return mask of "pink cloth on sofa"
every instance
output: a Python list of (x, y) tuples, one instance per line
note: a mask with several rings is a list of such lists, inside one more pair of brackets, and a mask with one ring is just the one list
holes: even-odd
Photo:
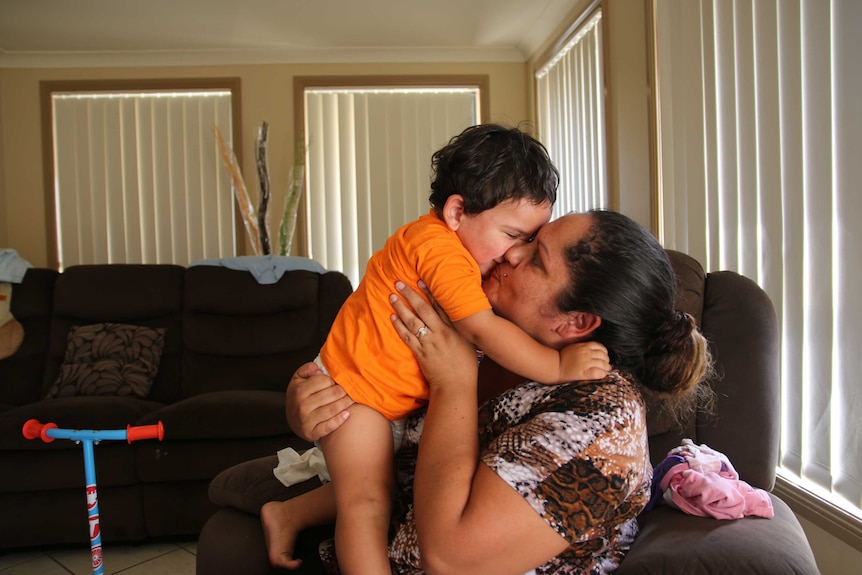
[(661, 480), (660, 487), (665, 502), (689, 514), (720, 519), (736, 519), (751, 515), (768, 518), (773, 517), (774, 513), (770, 497), (764, 490), (753, 487), (738, 478), (738, 474), (726, 456), (704, 445), (696, 445), (689, 439), (685, 439), (680, 447), (674, 449), (668, 454), (685, 457), (685, 461), (670, 468)]

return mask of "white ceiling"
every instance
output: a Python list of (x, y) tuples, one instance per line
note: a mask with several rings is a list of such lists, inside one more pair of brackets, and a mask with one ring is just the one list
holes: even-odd
[(275, 62), (356, 62), (525, 61), (552, 33), (579, 0), (0, 0), (0, 66), (142, 65)]

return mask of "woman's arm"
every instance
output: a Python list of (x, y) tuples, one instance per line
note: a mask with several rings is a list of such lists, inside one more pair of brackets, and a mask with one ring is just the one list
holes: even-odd
[[(421, 439), (414, 484), (414, 510), (423, 567), (429, 574), (521, 574), (545, 562), (567, 549), (568, 545), (529, 505), (524, 498), (478, 460), (477, 382), (477, 366), (473, 347), (450, 326), (414, 291), (399, 284), (401, 294), (415, 310), (415, 314), (395, 296), (392, 303), (399, 315), (392, 318), (398, 333), (414, 352), (430, 385), (430, 401)], [(417, 338), (416, 333), (426, 323), (429, 329), (427, 334)]]
[[(457, 330), (480, 349), (508, 370), (538, 382), (552, 384), (603, 378), (610, 369), (608, 353), (603, 345), (594, 341), (585, 341), (556, 349), (539, 342), (515, 324), (489, 310), (483, 310), (454, 323)], [(561, 344), (577, 335), (568, 331), (569, 322), (561, 316), (560, 329), (567, 328), (566, 332), (556, 334)]]

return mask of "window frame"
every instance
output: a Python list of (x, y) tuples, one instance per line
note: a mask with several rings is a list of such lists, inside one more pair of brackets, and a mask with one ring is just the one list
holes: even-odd
[[(602, 145), (597, 146), (604, 155), (600, 167), (603, 172), (598, 179), (604, 182), (603, 191), (608, 209), (616, 210), (620, 208), (619, 191), (614, 180), (614, 165), (617, 160), (614, 153), (613, 136), (610, 123), (611, 113), (609, 93), (609, 71), (610, 65), (609, 34), (606, 28), (607, 8), (602, 0), (580, 0), (577, 9), (573, 11), (577, 16), (534, 62), (530, 70), (530, 78), (534, 120), (539, 138), (546, 146), (552, 146), (547, 135), (542, 133), (539, 83), (544, 80), (538, 76), (540, 72), (552, 66), (555, 61), (566, 56), (569, 52), (563, 53), (567, 46), (582, 30), (589, 21), (599, 14), (601, 31), (601, 54), (602, 64), (598, 74), (601, 110), (596, 125), (602, 124), (596, 129), (603, 137)], [(571, 200), (576, 203), (583, 198), (576, 194)]]
[[(40, 82), (40, 108), (42, 139), (43, 179), (43, 190), (46, 209), (47, 255), (48, 265), (54, 269), (60, 269), (60, 259), (58, 248), (55, 189), (54, 146), (54, 125), (52, 101), (53, 94), (59, 92), (108, 92), (168, 90), (229, 90), (231, 94), (231, 116), (232, 130), (236, 137), (241, 139), (242, 132), (241, 111), (241, 81), (239, 77), (211, 78), (138, 79), (74, 80), (46, 80)], [(238, 244), (245, 236), (241, 217), (237, 210), (234, 217), (234, 230)], [(242, 165), (242, 146), (234, 144), (234, 153), (239, 164)]]

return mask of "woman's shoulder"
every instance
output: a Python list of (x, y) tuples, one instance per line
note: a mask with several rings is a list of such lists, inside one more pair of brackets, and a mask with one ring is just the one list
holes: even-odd
[[(557, 453), (555, 457), (561, 460), (574, 460), (594, 451), (591, 446), (600, 444), (618, 446), (614, 449), (625, 452), (646, 441), (646, 408), (635, 384), (623, 374), (613, 372), (603, 379), (550, 386), (531, 382), (519, 386), (483, 406), (479, 414), (480, 442), (486, 458), (501, 457), (498, 446), (519, 444), (532, 445), (538, 442)], [(571, 442), (573, 430), (577, 430), (577, 441)], [(601, 457), (612, 456), (609, 451)]]
[(624, 373), (612, 371), (604, 379), (578, 381), (555, 385), (548, 385), (535, 382), (526, 382), (513, 388), (489, 401), (488, 410), (508, 413), (508, 417), (515, 419), (526, 417), (534, 417), (541, 413), (552, 412), (578, 414), (592, 413), (597, 410), (613, 410), (633, 405), (642, 405), (642, 400), (636, 385), (631, 377)]

